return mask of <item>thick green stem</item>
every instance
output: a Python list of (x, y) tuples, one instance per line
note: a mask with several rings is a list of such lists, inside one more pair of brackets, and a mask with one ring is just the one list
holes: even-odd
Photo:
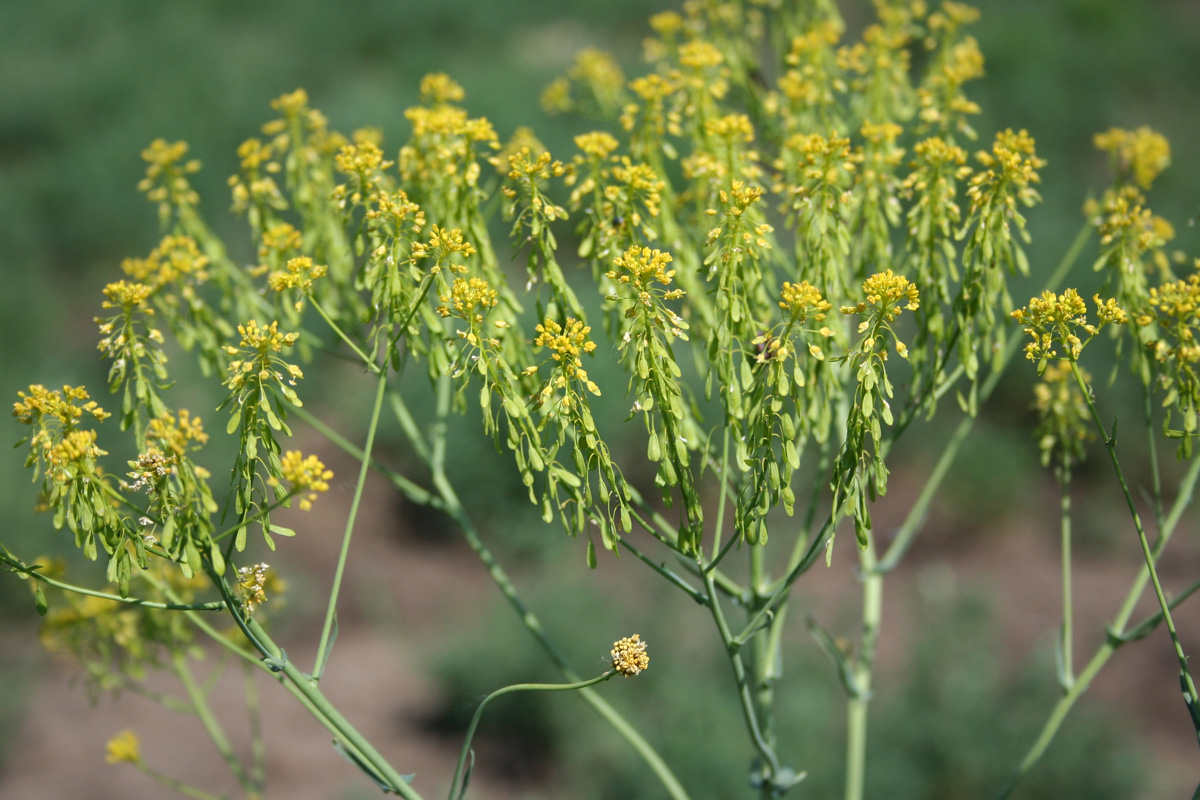
[(507, 694), (519, 691), (568, 691), (585, 689), (609, 679), (616, 674), (616, 670), (610, 670), (592, 679), (566, 684), (517, 684), (504, 687), (489, 694), (479, 705), (469, 725), (452, 780), (448, 796), (449, 800), (458, 800), (465, 794), (466, 782), (459, 788), (472, 740), (479, 722), (486, 707), (495, 699)]
[(1061, 493), (1060, 508), (1061, 565), (1062, 583), (1062, 599), (1063, 611), (1061, 633), (1059, 646), (1060, 654), (1060, 683), (1065, 691), (1069, 691), (1074, 681), (1073, 654), (1072, 566), (1071, 547), (1071, 516), (1070, 477), (1069, 469), (1064, 466), (1059, 468), (1059, 481)]
[(387, 385), (387, 372), (381, 371), (378, 378), (377, 390), (364, 446), (359, 475), (347, 520), (318, 648), (317, 658), (312, 673), (314, 680), (319, 680), (323, 673), (331, 648), (330, 637), (335, 620), (337, 603), (357, 514), (367, 476), (370, 469), (370, 456), (377, 429), (378, 422)]
[(869, 533), (867, 547), (859, 552), (860, 568), (863, 586), (862, 633), (858, 656), (854, 665), (855, 689), (847, 698), (847, 754), (845, 800), (861, 800), (863, 796), (867, 743), (868, 711), (877, 638), (882, 617), (883, 576), (876, 568), (876, 554), (874, 538)]

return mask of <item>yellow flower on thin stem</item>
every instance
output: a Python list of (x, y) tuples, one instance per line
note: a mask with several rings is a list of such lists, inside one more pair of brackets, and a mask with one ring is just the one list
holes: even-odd
[(614, 643), (611, 655), (613, 669), (624, 677), (636, 676), (648, 668), (649, 662), (648, 654), (646, 653), (647, 642), (640, 640), (640, 634), (635, 634), (630, 637), (623, 638)]

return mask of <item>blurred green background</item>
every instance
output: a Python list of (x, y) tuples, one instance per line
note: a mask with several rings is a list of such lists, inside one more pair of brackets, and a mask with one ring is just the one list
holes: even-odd
[[(532, 125), (552, 152), (568, 152), (570, 137), (591, 123), (544, 116), (537, 103), (541, 89), (586, 45), (610, 50), (636, 75), (646, 16), (674, 5), (623, 0), (552, 2), (548, 0), (323, 3), (310, 0), (171, 4), (139, 0), (0, 3), (0, 396), (10, 398), (30, 383), (103, 385), (93, 323), (102, 286), (116, 275), (121, 258), (146, 253), (158, 239), (155, 211), (133, 188), (142, 174), (141, 148), (154, 138), (186, 139), (205, 166), (196, 181), (208, 218), (240, 257), (250, 251), (242, 222), (225, 213), (235, 148), (269, 117), (268, 100), (301, 85), (339, 131), (376, 125), (391, 150), (408, 136), (403, 110), (416, 102), (417, 81), (428, 71), (446, 71), (466, 88), (470, 113), (488, 117), (504, 139), (519, 125)], [(1056, 263), (1081, 224), (1080, 204), (1107, 181), (1103, 159), (1090, 145), (1094, 131), (1148, 124), (1172, 140), (1174, 165), (1159, 180), (1150, 199), (1155, 210), (1176, 224), (1179, 248), (1196, 254), (1197, 176), (1200, 172), (1200, 5), (1192, 0), (985, 0), (975, 34), (987, 59), (987, 77), (967, 90), (985, 111), (975, 126), (986, 141), (998, 127), (1029, 128), (1050, 165), (1043, 171), (1045, 203), (1032, 214), (1030, 260), (1044, 274)], [(999, 671), (1001, 640), (991, 628), (993, 599), (964, 594), (913, 603), (932, 622), (909, 640), (903, 674), (880, 704), (872, 729), (872, 795), (920, 798), (982, 796), (1014, 763), (1051, 692), (1045, 647), (1013, 675)], [(520, 707), (521, 731), (493, 727), (517, 754), (539, 751), (537, 764), (513, 778), (515, 796), (650, 797), (645, 770), (576, 706), (547, 700)], [(727, 669), (700, 647), (685, 681), (635, 687), (630, 703), (657, 705), (655, 738), (690, 786), (711, 787), (710, 798), (740, 795), (749, 754), (740, 735), (673, 738), (672, 730), (731, 730), (741, 725), (728, 692), (695, 692), (695, 683), (728, 681)], [(621, 633), (621, 617), (603, 597), (604, 582), (568, 585), (543, 576), (557, 559), (582, 560), (579, 544), (544, 535), (517, 487), (489, 481), (488, 446), (472, 434), (461, 438), (471, 466), (459, 477), (488, 488), (475, 497), (487, 509), (498, 551), (531, 570), (537, 606), (567, 638), (580, 616)], [(1028, 375), (997, 395), (938, 512), (941, 526), (1001, 528), (1013, 500), (1047, 483), (1027, 434)], [(446, 699), (427, 722), (432, 735), (456, 736), (475, 697), (505, 682), (552, 677), (501, 607), (479, 628), (443, 636), (425, 664)], [(1129, 797), (1145, 791), (1152, 764), (1109, 713), (1089, 704), (1072, 722), (1023, 797)], [(801, 796), (828, 797), (840, 787), (840, 693), (833, 675), (808, 642), (798, 637), (789, 658), (804, 677), (793, 684), (785, 735), (794, 737), (813, 776)], [(24, 585), (0, 579), (0, 672), (0, 771), (20, 768), (3, 757), (17, 735), (26, 691), (35, 683), (34, 624)], [(32, 515), (33, 494), (16, 451), (0, 462), (0, 537), (25, 557), (62, 549), (47, 521)], [(400, 521), (421, 531), (418, 548), (451, 535), (411, 513)], [(356, 409), (329, 386), (312, 389), (345, 421)], [(864, 23), (868, 2), (842, 2), (852, 33)], [(1081, 258), (1076, 284), (1091, 289), (1092, 249)], [(668, 612), (641, 632), (671, 641)], [(915, 465), (928, 464), (930, 446), (916, 445), (903, 453)], [(654, 604), (688, 615), (676, 601), (650, 594)], [(1080, 483), (1104, 486), (1108, 476), (1083, 472)], [(24, 433), (11, 421), (4, 427), (11, 442)], [(997, 726), (996, 708), (1009, 708), (1012, 718)], [(1089, 547), (1107, 553), (1102, 531)]]

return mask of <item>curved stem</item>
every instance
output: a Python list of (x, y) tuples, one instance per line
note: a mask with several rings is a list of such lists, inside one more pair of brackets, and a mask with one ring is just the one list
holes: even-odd
[(343, 577), (351, 539), (364, 486), (370, 467), (370, 457), (387, 384), (387, 371), (381, 371), (378, 378), (376, 395), (363, 450), (359, 475), (347, 520), (318, 648), (318, 653), (312, 674), (314, 681), (319, 680), (323, 673), (331, 648), (330, 638), (335, 619), (337, 602)]
[(504, 687), (489, 694), (479, 705), (469, 725), (455, 770), (449, 792), (449, 800), (459, 800), (466, 791), (465, 782), (456, 795), (466, 760), (470, 751), (470, 745), (484, 710), (495, 698), (518, 691), (567, 691), (585, 689), (609, 679), (616, 674), (616, 670), (610, 670), (595, 678), (567, 684), (517, 684)]
[[(433, 450), (429, 450), (415, 422), (398, 393), (392, 392), (392, 409), (403, 431), (415, 449), (426, 454), (426, 461), (431, 470), (433, 483), (441, 498), (443, 511), (457, 524), (468, 545), (476, 554), (492, 579), (529, 632), (555, 663), (561, 673), (569, 681), (581, 680), (562, 653), (551, 640), (537, 617), (521, 598), (509, 577), (483, 542), (444, 471), (445, 437), (445, 419), (449, 413), (451, 396), (449, 383), (444, 379), (439, 383), (438, 402), (438, 422), (434, 425)], [(632, 747), (651, 769), (673, 800), (690, 800), (689, 796), (670, 768), (638, 730), (592, 688), (580, 689), (580, 696)]]

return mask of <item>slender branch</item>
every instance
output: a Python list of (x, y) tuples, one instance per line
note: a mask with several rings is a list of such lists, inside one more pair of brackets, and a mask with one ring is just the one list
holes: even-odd
[(376, 433), (381, 409), (387, 386), (387, 373), (385, 369), (379, 373), (375, 400), (370, 419), (366, 441), (364, 446), (359, 475), (346, 524), (343, 538), (318, 647), (318, 652), (312, 674), (314, 680), (319, 680), (323, 673), (331, 648), (330, 638), (335, 619), (337, 602), (344, 574), (351, 539), (367, 475), (370, 469), (370, 456)]
[[(1040, 759), (1059, 729), (1067, 714), (1119, 645), (1124, 643), (1125, 627), (1149, 579), (1149, 570), (1139, 569), (1125, 598), (1113, 621), (1108, 627), (1109, 635), (1063, 697), (1056, 703), (1035, 742), (997, 795), (997, 800), (1009, 797), (1025, 776)], [(1184, 511), (1191, 503), (1200, 473), (1200, 456), (1193, 459), (1180, 485), (1180, 490), (1161, 530), (1153, 549), (1153, 556), (1156, 561), (1171, 537)], [(1144, 635), (1161, 621), (1161, 611), (1133, 628), (1128, 640), (1134, 631)], [(1193, 587), (1171, 605), (1176, 605), (1192, 593)]]
[(14, 571), (25, 575), (47, 585), (73, 593), (105, 599), (110, 601), (152, 609), (186, 611), (222, 611), (226, 606), (225, 601), (185, 604), (150, 601), (93, 590), (56, 580), (43, 575), (35, 568), (40, 565), (29, 566), (14, 558), (9, 558), (0, 553), (0, 562)]
[[(1187, 661), (1155, 568), (1156, 558), (1150, 547), (1115, 450), (1115, 423), (1113, 433), (1107, 432), (1099, 416), (1091, 391), (1074, 360), (1068, 360), (1072, 373), (1087, 403), (1093, 422), (1103, 437), (1108, 454), (1136, 529), (1146, 563), (1146, 567), (1179, 663), (1181, 680), (1184, 686), (1185, 698), (1193, 717), (1200, 706), (1200, 698), (1187, 666)], [(1195, 732), (1200, 739), (1200, 725)]]
[(172, 667), (179, 678), (191, 702), (196, 715), (201, 722), (210, 738), (243, 790), (250, 791), (253, 787), (245, 769), (236, 755), (228, 738), (213, 712), (204, 694), (198, 686), (187, 662), (187, 657), (180, 651), (174, 651), (172, 655)]
[(491, 702), (501, 696), (518, 691), (567, 691), (584, 689), (605, 681), (617, 674), (615, 669), (606, 672), (597, 677), (588, 680), (565, 684), (517, 684), (504, 687), (489, 694), (479, 705), (468, 727), (453, 777), (448, 796), (449, 800), (459, 800), (465, 793), (466, 787), (465, 783), (456, 794), (476, 729), (484, 711)]

